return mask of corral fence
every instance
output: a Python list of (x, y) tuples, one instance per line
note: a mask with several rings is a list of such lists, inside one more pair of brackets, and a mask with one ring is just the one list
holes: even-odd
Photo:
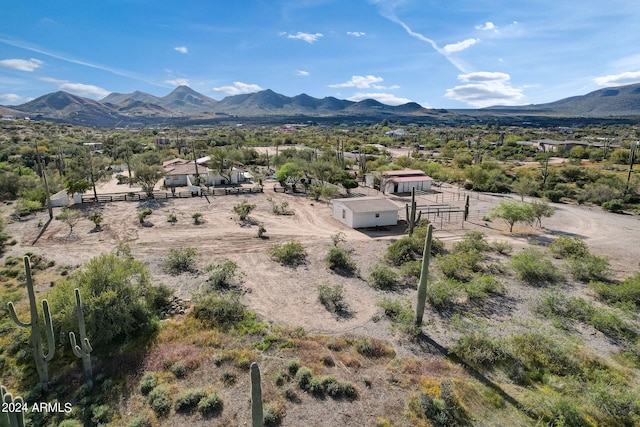
[(150, 199), (157, 200), (180, 198), (189, 198), (193, 197), (192, 192), (177, 192), (173, 193), (169, 192), (153, 192), (151, 196), (147, 195), (146, 193), (140, 192), (98, 194), (97, 199), (92, 195), (82, 195), (82, 203), (89, 203), (96, 202), (101, 203), (121, 201), (142, 201)]

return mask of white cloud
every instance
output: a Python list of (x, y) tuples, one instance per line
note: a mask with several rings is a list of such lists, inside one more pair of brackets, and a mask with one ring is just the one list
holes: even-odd
[(176, 46), (178, 47), (174, 47), (174, 50), (178, 52), (183, 54), (187, 54), (188, 52), (188, 48), (184, 46)]
[(457, 52), (464, 50), (472, 46), (480, 41), (479, 39), (467, 39), (465, 40), (457, 43), (445, 45), (443, 49), (446, 53), (450, 53)]
[(311, 74), (307, 71), (303, 70), (298, 70), (297, 73), (298, 76), (305, 76), (305, 77), (310, 75)]
[(93, 98), (100, 99), (105, 97), (110, 94), (110, 92), (100, 87), (94, 85), (90, 85), (79, 83), (74, 83), (64, 80), (55, 79), (53, 78), (44, 77), (39, 80), (51, 83), (57, 84), (59, 89), (80, 96)]
[(624, 72), (619, 74), (602, 76), (594, 79), (595, 83), (601, 86), (617, 86), (629, 84), (636, 83), (640, 82), (640, 71), (633, 72)]
[(462, 74), (458, 76), (460, 81), (467, 84), (456, 86), (446, 91), (445, 97), (466, 103), (473, 107), (480, 108), (496, 105), (514, 105), (524, 97), (522, 89), (513, 87), (510, 82), (510, 77), (507, 73), (493, 72), (477, 72), (473, 73)]
[(498, 27), (492, 22), (488, 21), (483, 24), (474, 26), (476, 29), (484, 31), (498, 31)]
[(18, 59), (10, 59), (0, 60), (0, 66), (7, 68), (23, 71), (31, 72), (38, 68), (42, 67), (43, 61), (36, 59), (32, 58), (28, 60)]
[(362, 37), (366, 35), (366, 33), (364, 32), (352, 32), (350, 31), (346, 34), (355, 37)]
[(0, 104), (15, 105), (21, 100), (20, 96), (16, 94), (9, 93), (7, 94), (0, 94)]
[[(351, 80), (344, 83), (335, 84), (329, 85), (329, 87), (336, 88), (350, 87), (363, 88), (370, 88), (376, 83), (382, 82), (384, 80), (382, 77), (378, 77), (371, 75), (365, 76), (352, 76)], [(385, 88), (380, 86), (375, 87), (378, 88)]]
[(356, 93), (347, 100), (358, 102), (368, 99), (373, 99), (384, 104), (395, 106), (404, 104), (412, 102), (410, 99), (399, 97), (395, 95), (386, 93)]
[(289, 34), (288, 33), (287, 38), (291, 39), (295, 39), (302, 40), (310, 44), (315, 42), (319, 40), (324, 35), (321, 33), (317, 33), (313, 34), (309, 33), (299, 32), (296, 34)]
[(165, 80), (164, 83), (166, 83), (172, 86), (189, 86), (189, 80), (185, 78), (175, 78), (177, 79), (169, 80)]
[(249, 84), (241, 82), (234, 82), (232, 86), (225, 86), (213, 88), (213, 90), (217, 92), (221, 92), (230, 95), (236, 95), (257, 92), (263, 90), (259, 85), (255, 84)]

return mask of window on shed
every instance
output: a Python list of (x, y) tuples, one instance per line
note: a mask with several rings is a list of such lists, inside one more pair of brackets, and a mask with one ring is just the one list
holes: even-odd
[(344, 209), (342, 209), (342, 218), (345, 219), (346, 217), (346, 210)]
[(380, 213), (376, 213), (375, 216), (377, 218), (381, 217), (380, 216)]

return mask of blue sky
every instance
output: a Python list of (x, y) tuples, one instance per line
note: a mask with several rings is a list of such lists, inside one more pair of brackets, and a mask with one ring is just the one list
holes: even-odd
[(187, 0), (179, 1), (155, 0), (29, 0), (4, 3), (0, 17), (0, 105), (16, 105), (45, 94), (61, 90), (99, 100), (111, 92), (126, 93), (138, 90), (162, 97), (183, 83), (212, 98), (270, 89), (290, 97), (303, 93), (319, 98), (330, 96), (357, 101), (371, 97), (392, 106), (411, 101), (433, 108), (473, 108), (494, 105), (517, 105), (549, 102), (606, 87), (640, 82), (640, 2), (627, 0), (468, 0), (247, 0), (223, 1)]

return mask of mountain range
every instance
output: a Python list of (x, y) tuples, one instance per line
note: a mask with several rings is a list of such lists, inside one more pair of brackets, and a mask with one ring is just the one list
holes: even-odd
[(499, 106), (475, 110), (441, 110), (427, 109), (414, 102), (392, 107), (372, 99), (357, 102), (328, 97), (320, 99), (304, 94), (288, 97), (269, 90), (248, 94), (229, 96), (219, 101), (201, 94), (186, 86), (179, 86), (163, 98), (139, 91), (127, 94), (113, 93), (98, 101), (74, 95), (61, 91), (45, 95), (21, 105), (6, 107), (0, 106), (0, 114), (65, 122), (78, 125), (106, 127), (110, 126), (151, 125), (165, 123), (184, 123), (226, 119), (302, 119), (311, 120), (323, 118), (354, 119), (360, 120), (388, 118), (415, 121), (448, 121), (463, 118), (494, 116), (499, 117), (512, 116), (519, 119), (523, 117), (588, 117), (593, 118), (630, 117), (640, 120), (640, 84), (602, 89), (585, 95), (572, 97), (545, 104), (503, 107)]

